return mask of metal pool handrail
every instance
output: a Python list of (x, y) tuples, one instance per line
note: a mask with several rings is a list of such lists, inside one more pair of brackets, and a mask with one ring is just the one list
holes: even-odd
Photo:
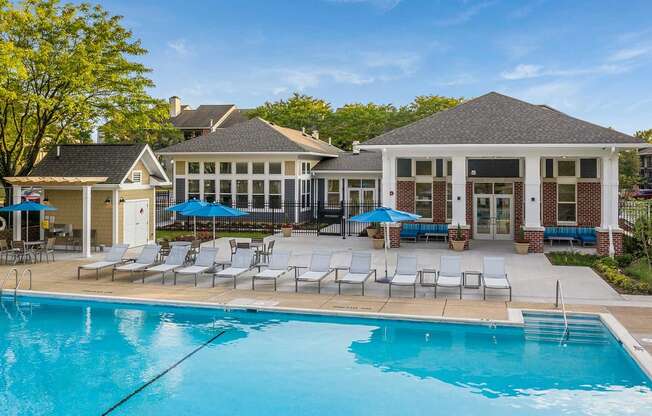
[(14, 272), (16, 280), (17, 282), (18, 280), (18, 272), (17, 268), (14, 267), (7, 272), (0, 285), (0, 295), (2, 294), (2, 290), (6, 281), (9, 277), (12, 272)]
[(29, 286), (28, 290), (32, 290), (32, 273), (31, 269), (24, 269), (19, 279), (16, 280), (16, 285), (14, 291), (14, 299), (16, 298), (18, 289), (22, 280), (26, 273), (29, 273)]
[(556, 286), (556, 300), (555, 305), (557, 308), (561, 304), (563, 320), (564, 320), (564, 331), (560, 340), (560, 344), (568, 337), (569, 333), (567, 316), (561, 283), (557, 279)]

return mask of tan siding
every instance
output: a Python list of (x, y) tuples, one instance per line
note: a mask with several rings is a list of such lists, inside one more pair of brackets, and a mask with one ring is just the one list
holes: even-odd
[[(155, 189), (146, 189), (144, 190), (119, 190), (119, 198), (124, 198), (125, 201), (129, 200), (148, 199), (149, 201), (149, 212), (150, 216), (149, 223), (149, 240), (155, 240)], [(124, 204), (120, 204), (118, 211), (118, 220), (119, 226), (118, 230), (119, 240), (122, 242), (124, 238)]]
[(290, 176), (294, 176), (296, 173), (295, 165), (295, 161), (285, 161), (284, 164), (284, 171), (285, 175)]
[(134, 170), (138, 171), (138, 170), (142, 172), (142, 184), (146, 185), (150, 184), (150, 174), (146, 167), (142, 161), (138, 161), (134, 168), (129, 172), (128, 177), (127, 184), (131, 179), (131, 175)]
[(186, 173), (186, 162), (184, 161), (175, 161), (176, 169), (176, 174), (179, 175), (185, 175)]

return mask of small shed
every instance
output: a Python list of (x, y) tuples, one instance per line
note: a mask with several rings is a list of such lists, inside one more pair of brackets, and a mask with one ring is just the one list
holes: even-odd
[[(149, 146), (145, 144), (84, 144), (80, 145), (59, 145), (52, 149), (33, 169), (27, 176), (5, 178), (13, 187), (14, 203), (20, 202), (23, 188), (42, 188), (42, 202), (56, 207), (50, 226), (52, 230), (65, 229), (79, 237), (79, 245), (84, 256), (89, 257), (92, 245), (128, 244), (132, 246), (144, 245), (155, 240), (155, 227), (156, 187), (170, 185), (168, 177)], [(21, 213), (14, 214), (13, 239), (21, 239)]]

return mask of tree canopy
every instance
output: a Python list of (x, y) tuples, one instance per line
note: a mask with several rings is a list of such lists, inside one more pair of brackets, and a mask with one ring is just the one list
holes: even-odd
[[(132, 33), (121, 25), (121, 16), (112, 16), (101, 7), (87, 4), (63, 4), (57, 0), (24, 0), (19, 2), (0, 0), (0, 77), (0, 179), (5, 187), (3, 177), (28, 174), (36, 161), (39, 153), (58, 143), (89, 142), (93, 128), (103, 121), (118, 120), (129, 130), (144, 125), (151, 131), (166, 128), (164, 123), (160, 123), (160, 102), (152, 98), (145, 90), (154, 84), (146, 75), (151, 71), (135, 59), (146, 53), (139, 40), (133, 39)], [(116, 138), (120, 133), (118, 127), (107, 129)]]

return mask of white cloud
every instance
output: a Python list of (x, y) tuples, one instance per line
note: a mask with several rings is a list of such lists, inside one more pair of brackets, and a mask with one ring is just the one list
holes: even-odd
[(501, 72), (501, 78), (508, 80), (517, 80), (542, 77), (546, 76), (551, 77), (572, 77), (590, 75), (605, 75), (616, 74), (628, 72), (632, 66), (619, 64), (603, 64), (592, 67), (564, 69), (544, 69), (542, 65), (524, 64), (519, 64), (512, 70)]
[(473, 76), (469, 74), (461, 74), (453, 78), (446, 81), (437, 82), (436, 85), (443, 86), (458, 86), (471, 84), (477, 82), (477, 79)]
[(493, 5), (496, 1), (489, 1), (476, 4), (470, 7), (455, 15), (448, 18), (438, 20), (434, 23), (439, 26), (452, 26), (461, 24), (465, 23), (470, 20), (484, 9)]
[(168, 42), (167, 45), (172, 50), (179, 55), (187, 55), (191, 52), (185, 40), (183, 39), (177, 39)]
[(526, 64), (519, 64), (513, 69), (509, 71), (505, 71), (501, 73), (501, 77), (508, 80), (515, 80), (529, 78), (537, 77), (541, 75), (542, 66), (538, 65)]
[(421, 58), (417, 53), (399, 53), (385, 52), (381, 53), (375, 52), (370, 53), (363, 53), (363, 58), (362, 62), (366, 67), (373, 68), (395, 68), (399, 70), (402, 75), (409, 75), (414, 73), (418, 68)]
[(344, 4), (351, 3), (365, 3), (370, 5), (384, 12), (389, 11), (396, 7), (402, 0), (326, 0), (332, 3), (340, 3)]
[(510, 89), (506, 91), (506, 94), (511, 95), (528, 102), (547, 104), (555, 108), (562, 110), (575, 110), (581, 104), (578, 95), (580, 88), (580, 83), (576, 82), (558, 81), (554, 81), (546, 83), (534, 85), (524, 89), (514, 90)]
[(276, 87), (272, 89), (272, 93), (275, 95), (279, 95), (288, 92), (288, 88), (286, 87)]
[(282, 79), (289, 84), (292, 88), (300, 91), (319, 86), (325, 80), (331, 80), (337, 83), (357, 85), (361, 85), (368, 84), (375, 81), (373, 77), (367, 77), (355, 72), (346, 71), (338, 69), (326, 68), (320, 68), (318, 69), (284, 69), (280, 70)]
[(629, 61), (646, 55), (650, 53), (651, 48), (645, 47), (634, 47), (632, 48), (627, 48), (621, 49), (613, 53), (607, 60), (614, 62), (623, 61)]

